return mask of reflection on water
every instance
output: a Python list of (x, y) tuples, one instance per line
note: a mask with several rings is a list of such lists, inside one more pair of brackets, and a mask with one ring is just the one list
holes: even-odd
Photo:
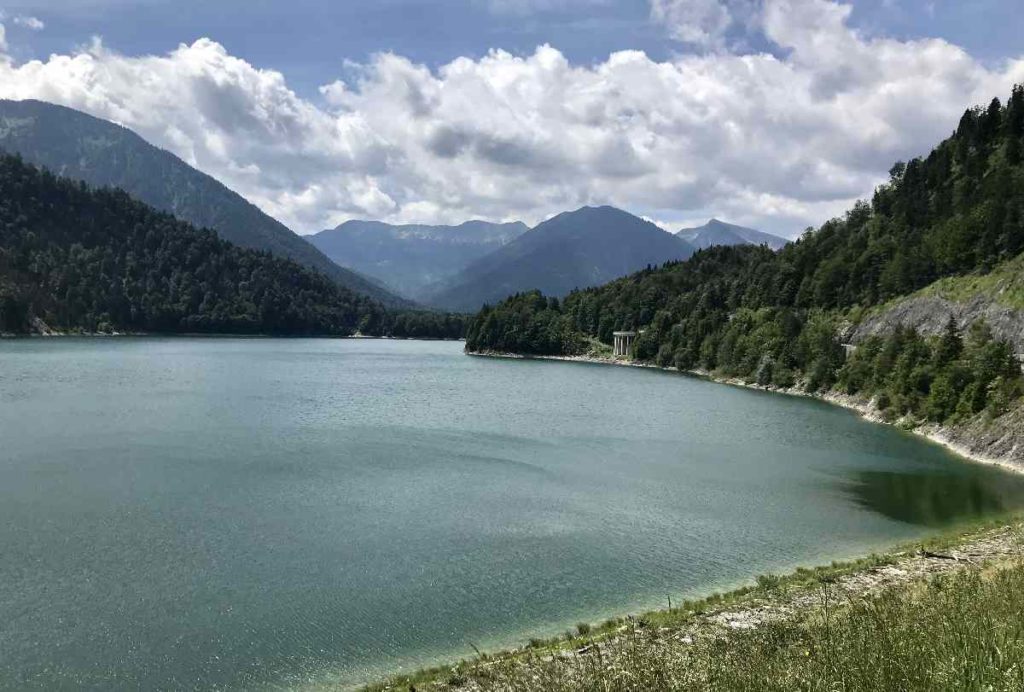
[(937, 527), (1006, 512), (1024, 505), (1024, 480), (998, 473), (926, 473), (883, 471), (858, 471), (850, 489), (857, 502), (864, 507), (896, 520), (916, 525)]

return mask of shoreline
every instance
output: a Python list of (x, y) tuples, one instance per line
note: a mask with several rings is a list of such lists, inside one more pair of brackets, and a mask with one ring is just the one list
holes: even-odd
[[(806, 567), (795, 566), (778, 573), (751, 575), (744, 583), (673, 605), (610, 618), (548, 639), (531, 639), (527, 645), (484, 652), (474, 649), (476, 656), (382, 679), (358, 688), (367, 692), (449, 689), (453, 686), (476, 691), (490, 689), (497, 669), (517, 680), (534, 680), (539, 670), (599, 653), (604, 666), (614, 668), (636, 642), (638, 627), (655, 633), (684, 650), (709, 639), (718, 640), (775, 623), (804, 621), (819, 610), (821, 585), (835, 585), (835, 594), (842, 594), (836, 605), (845, 605), (890, 589), (911, 589), (940, 575), (969, 570), (1000, 570), (1021, 560), (1019, 536), (1024, 534), (1021, 514), (1013, 512), (945, 528), (933, 535), (894, 545), (843, 560)], [(681, 371), (674, 368), (594, 356), (537, 356), (506, 353), (466, 352), (470, 356), (516, 360), (547, 360), (650, 369), (680, 374), (744, 388), (817, 399), (855, 412), (867, 421), (888, 425), (868, 401), (837, 393), (813, 394), (794, 388), (781, 389), (750, 384), (734, 378), (717, 377), (706, 371)], [(1012, 473), (1024, 473), (1022, 465), (981, 454), (946, 439), (942, 427), (926, 424), (914, 430), (903, 429), (947, 449), (967, 462), (993, 465)]]
[(1006, 514), (978, 523), (949, 529), (933, 537), (895, 545), (877, 553), (808, 568), (753, 576), (742, 585), (658, 609), (613, 618), (546, 639), (534, 639), (518, 647), (482, 653), (474, 647), (475, 656), (390, 677), (354, 688), (368, 692), (450, 689), (454, 686), (475, 691), (490, 689), (497, 668), (519, 680), (531, 680), (545, 666), (569, 663), (599, 652), (599, 666), (613, 667), (636, 646), (638, 629), (653, 634), (680, 650), (692, 649), (698, 643), (713, 641), (720, 645), (732, 637), (773, 624), (806, 622), (822, 609), (821, 592), (826, 587), (836, 597), (831, 606), (838, 608), (892, 589), (905, 593), (940, 576), (968, 570), (990, 572), (1021, 565), (1021, 538), (1024, 534), (1021, 514)]
[(0, 333), (0, 341), (74, 338), (119, 339), (144, 338), (214, 338), (253, 339), (330, 339), (345, 340), (352, 339), (367, 340), (426, 341), (464, 342), (465, 338), (376, 336), (363, 334), (341, 335), (303, 334), (288, 335), (266, 334), (185, 332), (48, 332), (46, 333)]
[(532, 360), (545, 360), (649, 369), (701, 378), (711, 382), (771, 393), (811, 398), (854, 411), (867, 421), (898, 428), (940, 446), (968, 462), (994, 466), (1011, 473), (1024, 474), (1024, 465), (1007, 458), (993, 456), (979, 452), (951, 439), (951, 430), (932, 422), (907, 429), (884, 420), (870, 402), (854, 396), (834, 392), (810, 393), (794, 387), (782, 388), (747, 383), (737, 378), (723, 378), (704, 370), (693, 370), (681, 371), (674, 367), (664, 367), (652, 364), (589, 355), (573, 356), (528, 355), (496, 352), (467, 352), (466, 355), (475, 357)]

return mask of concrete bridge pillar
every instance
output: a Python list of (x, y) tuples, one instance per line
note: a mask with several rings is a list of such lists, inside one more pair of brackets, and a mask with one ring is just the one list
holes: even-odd
[(629, 356), (637, 333), (633, 331), (618, 331), (613, 333), (613, 355), (616, 357), (622, 357)]

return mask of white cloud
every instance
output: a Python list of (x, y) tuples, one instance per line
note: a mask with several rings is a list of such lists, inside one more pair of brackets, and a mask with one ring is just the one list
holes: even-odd
[[(0, 23), (0, 51), (6, 51), (8, 48), (6, 40), (6, 32), (4, 24)], [(3, 19), (2, 14), (0, 14), (0, 19)], [(0, 56), (0, 60), (2, 60), (4, 56)]]
[(687, 43), (707, 47), (716, 47), (722, 44), (726, 32), (734, 20), (726, 4), (717, 0), (651, 0), (651, 16), (654, 21), (666, 25), (674, 38)]
[(651, 19), (655, 22), (664, 25), (673, 38), (699, 48), (722, 50), (726, 45), (726, 38), (729, 31), (735, 28), (747, 30), (750, 24), (756, 20), (762, 6), (762, 0), (650, 0), (650, 9)]
[(13, 23), (19, 26), (35, 31), (42, 31), (45, 27), (45, 23), (39, 19), (33, 16), (18, 16), (13, 19)]
[[(554, 47), (544, 46), (523, 57), (496, 50), (481, 59), (459, 58), (435, 71), (395, 54), (383, 54), (351, 69), (348, 81), (324, 85), (320, 104), (295, 95), (279, 72), (256, 68), (207, 38), (164, 55), (131, 57), (111, 52), (98, 42), (79, 53), (19, 64), (0, 57), (0, 97), (35, 98), (61, 103), (122, 123), (221, 180), (298, 231), (313, 231), (357, 215), (396, 221), (459, 221), (469, 217), (534, 220), (586, 203), (610, 203), (663, 220), (713, 216), (790, 234), (846, 209), (856, 197), (868, 195), (894, 160), (924, 153), (952, 131), (963, 108), (1008, 94), (1012, 83), (1024, 80), (1024, 59), (990, 67), (942, 40), (901, 41), (860, 36), (846, 25), (849, 7), (825, 0), (766, 0), (755, 16), (765, 37), (779, 47), (778, 54), (735, 55), (721, 50), (657, 61), (638, 51), (622, 51), (595, 65), (573, 65)], [(750, 19), (733, 13), (732, 22)]]

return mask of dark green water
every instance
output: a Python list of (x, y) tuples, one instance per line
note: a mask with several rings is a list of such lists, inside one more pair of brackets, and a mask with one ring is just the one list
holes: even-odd
[(653, 371), (572, 364), (469, 358), (453, 343), (307, 340), (175, 339), (0, 341), (0, 688), (258, 688), (355, 681), (493, 647), (559, 632), (578, 621), (634, 611), (739, 582), (762, 572), (850, 556), (912, 538), (952, 521), (1018, 507), (1024, 502), (1023, 480), (985, 467), (960, 462), (938, 447), (813, 400), (764, 394)]

